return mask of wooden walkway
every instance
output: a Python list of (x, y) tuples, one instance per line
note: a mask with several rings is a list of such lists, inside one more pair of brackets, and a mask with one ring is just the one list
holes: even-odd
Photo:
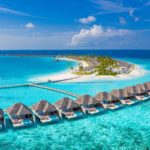
[(34, 84), (38, 84), (49, 83), (47, 82), (38, 82), (34, 83), (29, 83), (17, 84), (13, 84), (1, 86), (0, 85), (0, 89), (14, 88), (21, 87), (30, 86)]
[(29, 85), (37, 88), (39, 88), (48, 90), (55, 91), (56, 92), (65, 94), (73, 97), (77, 98), (81, 95), (76, 94), (66, 91), (54, 88), (53, 88), (46, 86), (45, 86), (34, 84)]
[(23, 87), (31, 85), (28, 83), (24, 83), (26, 84), (16, 84), (8, 85), (0, 86), (0, 89), (15, 88), (18, 87)]

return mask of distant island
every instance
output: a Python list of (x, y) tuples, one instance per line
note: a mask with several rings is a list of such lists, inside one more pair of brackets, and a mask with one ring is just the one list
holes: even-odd
[[(129, 62), (125, 62), (118, 60), (112, 58), (107, 56), (67, 56), (67, 58), (74, 60), (79, 61), (78, 68), (71, 68), (75, 74), (80, 75), (90, 75), (95, 74), (97, 76), (115, 76), (121, 74), (127, 74), (129, 73), (133, 70), (135, 66), (132, 64), (127, 63)], [(85, 62), (87, 64), (86, 66), (81, 62)]]
[(42, 76), (33, 78), (30, 80), (29, 81), (35, 82), (39, 81), (38, 82), (56, 81), (58, 82), (59, 81), (63, 82), (71, 80), (71, 82), (90, 81), (102, 79), (103, 80), (112, 80), (123, 79), (125, 80), (129, 78), (134, 78), (142, 75), (145, 74), (145, 70), (139, 66), (135, 64), (130, 64), (132, 63), (124, 61), (117, 59), (115, 59), (111, 57), (105, 56), (96, 56), (86, 55), (82, 56), (76, 55), (56, 55), (58, 56), (53, 56), (55, 61), (58, 63), (61, 61), (67, 61), (68, 63), (71, 61), (73, 61), (77, 63), (77, 65), (71, 66), (70, 64), (70, 69), (64, 71), (59, 73)]

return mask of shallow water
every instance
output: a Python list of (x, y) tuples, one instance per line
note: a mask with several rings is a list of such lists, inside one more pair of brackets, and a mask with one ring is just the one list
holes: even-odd
[[(7, 120), (8, 126), (7, 130), (0, 133), (0, 149), (4, 150), (21, 149), (36, 149), (43, 150), (50, 149), (67, 150), (65, 149), (74, 150), (80, 149), (87, 150), (99, 150), (103, 149), (106, 150), (131, 150), (135, 149), (140, 150), (150, 150), (150, 100), (133, 106), (128, 107), (115, 111), (109, 111), (102, 114), (97, 115), (93, 116), (87, 116), (84, 118), (78, 120), (68, 121), (65, 120), (59, 123), (55, 124), (42, 125), (38, 123), (36, 126), (29, 128), (14, 130), (9, 123), (9, 120)], [(77, 65), (74, 61), (70, 63), (63, 61), (56, 63), (53, 59), (49, 58), (24, 58), (10, 57), (0, 57), (0, 84), (19, 83), (23, 83), (36, 76), (45, 75), (50, 73), (54, 73), (58, 72), (63, 71), (71, 66)], [(81, 95), (87, 93), (93, 95), (100, 91), (109, 91), (115, 88), (120, 88), (139, 83), (142, 83), (150, 79), (150, 59), (131, 59), (122, 59), (139, 65), (148, 71), (145, 75), (137, 78), (122, 80), (109, 81), (103, 80), (99, 80), (98, 83), (53, 83), (47, 84), (48, 86), (70, 91)], [(33, 87), (23, 87), (25, 88), (0, 89), (0, 107), (5, 109), (13, 104), (17, 102), (22, 102), (29, 106), (33, 104), (42, 99), (46, 99), (50, 102), (54, 102), (67, 95), (35, 88)], [(9, 77), (10, 72), (12, 72), (11, 76)]]

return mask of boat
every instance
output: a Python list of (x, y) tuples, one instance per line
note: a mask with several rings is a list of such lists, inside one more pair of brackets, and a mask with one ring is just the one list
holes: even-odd
[(0, 130), (3, 130), (6, 126), (5, 118), (4, 117), (4, 113), (2, 109), (0, 109)]
[(104, 111), (104, 109), (101, 103), (100, 102), (99, 103), (97, 99), (89, 95), (85, 95), (81, 96), (75, 101), (82, 107), (83, 111), (83, 112), (91, 114), (96, 114), (100, 112)]
[(7, 113), (11, 121), (14, 128), (18, 127), (22, 127), (31, 126), (34, 124), (35, 119), (33, 114), (31, 110), (25, 105), (21, 103), (17, 103), (15, 104), (9, 108), (7, 109)]
[(47, 101), (45, 100), (41, 100), (41, 101), (35, 104), (31, 107), (33, 112), (34, 112), (35, 116), (41, 121), (39, 122), (46, 123), (51, 122), (55, 122), (60, 121), (60, 118), (59, 113), (55, 106), (51, 104)]
[(68, 119), (79, 118), (84, 116), (83, 110), (82, 109), (80, 105), (71, 99), (67, 97), (63, 98), (57, 101), (54, 105), (59, 109), (60, 113)]
[(122, 107), (120, 103), (119, 104), (119, 100), (116, 100), (116, 98), (114, 96), (107, 92), (101, 92), (97, 94), (96, 94), (95, 98), (100, 102), (101, 102), (101, 103), (105, 109), (111, 109), (112, 110), (117, 109), (121, 107)]

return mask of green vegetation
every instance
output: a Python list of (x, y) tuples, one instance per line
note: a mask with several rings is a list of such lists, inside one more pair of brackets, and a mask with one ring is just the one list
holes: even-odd
[(95, 67), (95, 71), (97, 74), (98, 75), (109, 75), (116, 76), (118, 73), (112, 71), (112, 68), (118, 68), (119, 67), (117, 61), (113, 59), (110, 57), (98, 56), (97, 58), (97, 62), (98, 62), (101, 64)]
[(89, 67), (85, 67), (85, 68), (81, 65), (79, 65), (79, 67), (78, 71), (73, 72), (78, 75), (90, 75), (95, 73), (97, 76), (102, 75), (106, 75), (106, 76), (108, 75), (115, 76), (119, 73), (115, 72), (113, 72), (112, 69), (114, 69), (115, 67), (115, 69), (119, 68), (119, 66), (116, 60), (112, 59), (111, 57), (101, 56), (70, 56), (68, 57), (73, 59), (87, 62), (89, 65)]

